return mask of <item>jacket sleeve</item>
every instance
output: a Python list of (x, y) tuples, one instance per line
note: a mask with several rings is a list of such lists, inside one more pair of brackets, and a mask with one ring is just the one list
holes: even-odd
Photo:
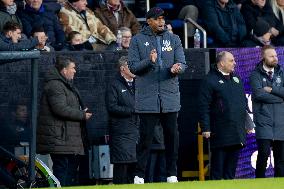
[(275, 95), (282, 98), (283, 100), (284, 98), (284, 86), (283, 85), (284, 77), (283, 73), (279, 76), (281, 76), (281, 80), (282, 86), (273, 86), (272, 89), (271, 94)]
[(129, 107), (125, 106), (119, 104), (119, 96), (117, 87), (113, 84), (111, 84), (108, 88), (106, 97), (107, 109), (110, 114), (113, 115), (124, 117), (126, 117), (131, 116), (131, 115), (134, 111), (135, 110)]
[(224, 44), (227, 44), (231, 42), (229, 35), (226, 33), (222, 27), (219, 22), (218, 16), (216, 10), (214, 6), (215, 1), (206, 1), (207, 5), (205, 6), (204, 7), (204, 12), (203, 16), (205, 24), (207, 27), (210, 33), (214, 34), (215, 35), (214, 37), (219, 41)]
[(54, 14), (53, 22), (54, 28), (53, 26), (54, 30), (56, 39), (56, 44), (64, 44), (65, 40), (65, 34), (59, 21), (58, 16), (57, 18)]
[(262, 82), (263, 82), (261, 78), (260, 78), (258, 73), (257, 72), (253, 72), (250, 77), (250, 84), (252, 91), (252, 96), (254, 100), (264, 103), (268, 103), (272, 104), (277, 103), (282, 103), (283, 101), (283, 99), (282, 98), (267, 92), (263, 89)]
[(175, 49), (175, 62), (173, 63), (181, 63), (182, 70), (180, 70), (182, 71), (178, 73), (181, 74), (185, 71), (185, 70), (187, 67), (185, 59), (184, 50), (182, 46), (182, 44), (179, 37), (176, 35), (175, 34), (176, 39), (175, 37), (176, 41), (175, 39), (176, 43), (174, 51)]
[(208, 82), (207, 76), (202, 82), (200, 86), (198, 100), (198, 104), (199, 106), (198, 111), (199, 117), (199, 121), (202, 131), (202, 132), (206, 132), (210, 131), (210, 106), (212, 99), (213, 90), (211, 85)]
[(47, 99), (51, 109), (54, 114), (64, 119), (72, 121), (80, 121), (85, 119), (85, 112), (82, 110), (71, 107), (67, 104), (67, 99), (66, 94), (63, 87), (60, 85), (64, 85), (63, 84), (54, 82), (50, 84), (53, 86), (47, 88)]
[(255, 28), (256, 22), (257, 21), (252, 10), (250, 10), (249, 5), (245, 4), (245, 6), (242, 6), (241, 11), (242, 14), (246, 24), (247, 32), (248, 34)]
[(150, 55), (141, 60), (140, 58), (140, 54), (139, 52), (140, 50), (138, 46), (138, 41), (137, 37), (134, 37), (131, 41), (128, 53), (129, 66), (132, 73), (139, 76), (141, 74), (138, 74), (146, 71), (149, 70), (154, 67), (154, 63), (150, 60)]
[(0, 51), (19, 51), (27, 49), (31, 49), (33, 48), (39, 43), (37, 38), (30, 38), (32, 39), (22, 40), (17, 43), (9, 42), (5, 42), (2, 40), (0, 40)]

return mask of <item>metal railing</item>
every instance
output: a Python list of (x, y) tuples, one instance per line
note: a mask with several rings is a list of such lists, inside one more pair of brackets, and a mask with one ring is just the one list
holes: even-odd
[(203, 28), (193, 20), (191, 18), (187, 18), (183, 21), (185, 21), (184, 26), (184, 41), (185, 49), (188, 49), (188, 29), (187, 25), (190, 23), (194, 25), (197, 28), (202, 31), (203, 37), (203, 48), (207, 48), (207, 34), (204, 28)]

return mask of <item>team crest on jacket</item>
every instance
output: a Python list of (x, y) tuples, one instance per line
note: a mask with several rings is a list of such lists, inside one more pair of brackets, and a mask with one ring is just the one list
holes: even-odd
[(171, 51), (172, 49), (171, 45), (169, 40), (163, 40), (163, 44), (162, 51)]
[(224, 84), (224, 81), (223, 80), (219, 80), (220, 85), (221, 84)]
[(239, 83), (239, 79), (237, 77), (233, 77), (233, 80), (237, 83)]
[(145, 42), (144, 44), (145, 46), (149, 46), (149, 42)]
[(280, 76), (277, 76), (275, 81), (277, 86), (281, 86), (280, 85), (282, 81)]

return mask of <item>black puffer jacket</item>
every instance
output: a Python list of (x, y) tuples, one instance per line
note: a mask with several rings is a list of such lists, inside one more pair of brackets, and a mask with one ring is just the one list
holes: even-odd
[(244, 91), (243, 84), (239, 78), (235, 75), (231, 75), (229, 80), (227, 79), (216, 69), (211, 70), (204, 80), (200, 87), (199, 102), (199, 120), (202, 128), (202, 132), (210, 131), (211, 133), (210, 142), (211, 140), (211, 147), (221, 147), (238, 145), (242, 145), (245, 143), (246, 133), (245, 127), (246, 109), (246, 99)]
[(131, 90), (126, 81), (121, 75), (118, 75), (114, 81), (109, 85), (107, 92), (107, 98), (106, 98), (108, 113), (109, 111), (110, 121), (109, 125), (110, 133), (110, 151), (111, 163), (127, 163), (136, 162), (136, 146), (138, 138), (138, 116), (134, 114), (134, 92)]
[(85, 136), (84, 129), (85, 131), (84, 125), (85, 113), (82, 109), (84, 108), (81, 102), (78, 90), (65, 80), (57, 70), (58, 69), (54, 68), (47, 73), (45, 83), (43, 94), (41, 101), (37, 131), (37, 153), (44, 154), (50, 153), (59, 154), (84, 154), (84, 150), (82, 138), (82, 135)]

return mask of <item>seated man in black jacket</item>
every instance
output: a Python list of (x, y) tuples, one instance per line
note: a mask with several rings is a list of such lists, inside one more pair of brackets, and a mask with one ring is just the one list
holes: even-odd
[(21, 27), (18, 23), (12, 22), (8, 22), (4, 25), (3, 29), (3, 33), (0, 34), (0, 51), (14, 51), (27, 50), (35, 48), (35, 46), (39, 44), (43, 39), (38, 37), (29, 39), (21, 40)]
[(239, 47), (246, 36), (247, 32), (245, 22), (241, 14), (239, 9), (235, 3), (231, 0), (206, 0), (203, 8), (201, 13), (204, 20), (205, 25), (209, 35), (213, 37), (214, 41), (213, 47)]

